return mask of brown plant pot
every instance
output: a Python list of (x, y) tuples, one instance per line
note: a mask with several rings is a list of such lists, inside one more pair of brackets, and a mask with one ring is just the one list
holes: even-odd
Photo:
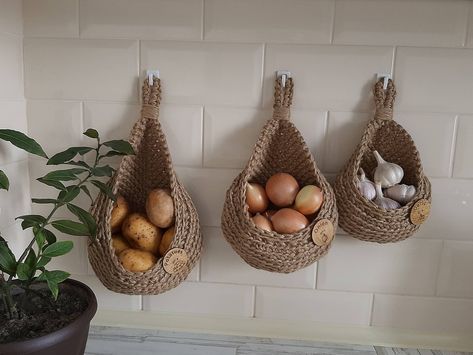
[(5, 355), (63, 355), (83, 355), (85, 351), (89, 328), (90, 323), (97, 310), (97, 300), (92, 290), (87, 285), (75, 280), (69, 279), (64, 282), (81, 290), (86, 294), (88, 302), (88, 306), (81, 316), (77, 318), (71, 323), (64, 327), (50, 334), (23, 341), (13, 342), (4, 344), (0, 344), (0, 354)]

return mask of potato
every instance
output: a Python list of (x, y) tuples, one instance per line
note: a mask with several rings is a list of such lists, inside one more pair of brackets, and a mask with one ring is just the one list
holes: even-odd
[(136, 213), (132, 213), (124, 220), (122, 227), (122, 234), (129, 242), (135, 248), (157, 254), (159, 250), (159, 245), (162, 237), (161, 230), (149, 221), (144, 214)]
[(135, 249), (126, 249), (119, 255), (119, 259), (124, 268), (129, 271), (134, 272), (143, 272), (148, 270), (154, 266), (157, 260), (157, 258), (151, 252)]
[(149, 219), (152, 223), (161, 228), (166, 228), (170, 227), (173, 223), (174, 219), (174, 207), (173, 200), (168, 190), (162, 189), (155, 189), (150, 192), (147, 199), (146, 204), (146, 211)]
[(130, 248), (130, 246), (128, 242), (124, 239), (122, 235), (118, 234), (114, 234), (113, 236), (112, 234), (112, 246), (115, 250), (115, 254), (118, 256), (122, 251)]
[(166, 255), (165, 254), (168, 250), (170, 246), (175, 235), (175, 226), (173, 226), (167, 230), (164, 234), (160, 245), (159, 247), (159, 251), (162, 256)]
[(115, 232), (119, 231), (122, 225), (122, 224), (129, 212), (129, 206), (127, 202), (124, 198), (124, 197), (120, 195), (117, 197), (117, 201), (114, 206), (111, 213), (111, 221), (110, 221), (112, 233)]

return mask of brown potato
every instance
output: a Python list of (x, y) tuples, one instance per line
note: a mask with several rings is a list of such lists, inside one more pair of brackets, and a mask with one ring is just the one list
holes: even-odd
[(173, 223), (174, 219), (174, 207), (173, 200), (168, 190), (162, 189), (155, 189), (150, 192), (147, 199), (146, 204), (146, 211), (149, 219), (152, 223), (161, 228), (166, 228), (170, 227)]
[(112, 234), (112, 246), (115, 250), (115, 254), (118, 256), (122, 251), (130, 248), (130, 246), (128, 242), (124, 239), (122, 235), (118, 234), (114, 234), (113, 236)]
[(119, 231), (122, 225), (122, 224), (129, 212), (129, 206), (127, 202), (123, 196), (119, 195), (117, 197), (117, 201), (114, 206), (111, 213), (111, 221), (110, 221), (112, 233), (115, 232)]
[(154, 225), (147, 219), (145, 215), (138, 213), (132, 213), (124, 220), (122, 227), (122, 233), (132, 246), (138, 249), (151, 252), (155, 254), (158, 253), (162, 235), (160, 229)]
[(126, 249), (119, 255), (119, 259), (124, 268), (129, 271), (134, 272), (143, 272), (148, 270), (154, 266), (157, 260), (154, 254), (147, 251), (140, 250), (134, 249)]
[(159, 247), (159, 251), (162, 256), (166, 255), (165, 254), (168, 250), (170, 246), (175, 235), (175, 226), (173, 226), (167, 230), (164, 234), (160, 245)]

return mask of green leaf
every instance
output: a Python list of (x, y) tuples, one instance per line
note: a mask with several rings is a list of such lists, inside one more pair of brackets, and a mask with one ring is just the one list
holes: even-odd
[(36, 266), (37, 269), (41, 268), (48, 264), (51, 260), (51, 258), (49, 257), (42, 256), (37, 263)]
[(95, 149), (91, 147), (71, 147), (64, 151), (56, 154), (48, 160), (47, 165), (57, 165), (62, 164), (72, 159), (78, 154), (83, 155)]
[(70, 181), (78, 179), (77, 175), (88, 171), (87, 169), (77, 168), (71, 168), (73, 169), (59, 170), (53, 171), (47, 174), (43, 177), (41, 179), (53, 181)]
[(53, 296), (54, 300), (57, 300), (58, 295), (59, 291), (59, 289), (58, 284), (51, 281), (47, 280), (47, 284)]
[(81, 166), (89, 170), (91, 169), (91, 166), (86, 163), (87, 162), (81, 161), (69, 161), (65, 163), (65, 164), (77, 166)]
[(57, 239), (54, 233), (46, 229), (43, 229), (43, 232), (45, 236), (46, 240), (49, 243), (47, 244), (52, 244), (56, 242)]
[(43, 256), (50, 257), (55, 257), (60, 256), (66, 254), (72, 249), (73, 245), (72, 241), (60, 241), (52, 244), (51, 243), (48, 247), (47, 246), (43, 252)]
[(102, 177), (104, 176), (111, 177), (115, 171), (113, 168), (108, 165), (105, 166), (97, 167), (93, 169), (92, 168), (92, 172), (93, 176)]
[(37, 257), (35, 251), (32, 249), (31, 248), (25, 260), (25, 264), (26, 264), (32, 269), (35, 267), (37, 260), (36, 261)]
[(99, 160), (103, 158), (105, 158), (117, 156), (123, 156), (128, 154), (126, 154), (121, 152), (115, 151), (111, 150), (113, 151), (110, 151), (105, 154), (100, 156), (99, 159)]
[(31, 227), (38, 226), (46, 221), (46, 218), (40, 215), (24, 215), (16, 218), (16, 219), (20, 219), (24, 221), (22, 223), (21, 225), (23, 229), (26, 229)]
[(0, 189), (4, 189), (8, 191), (9, 189), (9, 180), (5, 173), (1, 170), (0, 171)]
[(70, 277), (70, 273), (63, 271), (58, 270), (55, 270), (51, 271), (47, 271), (46, 279), (50, 281), (54, 282), (58, 284), (64, 281), (69, 277)]
[(6, 241), (0, 236), (0, 270), (10, 275), (14, 275), (16, 273), (16, 269), (17, 265), (15, 257), (13, 253), (10, 249)]
[(42, 204), (55, 204), (59, 201), (55, 199), (52, 199), (38, 198), (34, 198), (32, 199), (31, 199), (33, 203)]
[(51, 186), (57, 189), (61, 190), (65, 190), (66, 188), (64, 184), (63, 184), (59, 181), (47, 180), (43, 178), (38, 178), (37, 181), (38, 181), (49, 186)]
[(42, 147), (33, 139), (18, 131), (7, 129), (0, 129), (0, 139), (11, 142), (15, 146), (32, 154), (37, 155), (41, 157), (48, 158)]
[(104, 193), (111, 199), (115, 202), (116, 202), (116, 197), (113, 193), (110, 187), (102, 182), (97, 180), (91, 180), (90, 182)]
[(86, 225), (91, 236), (95, 237), (97, 232), (97, 225), (95, 220), (93, 216), (88, 212), (78, 206), (71, 204), (67, 204), (67, 208), (85, 225)]
[(102, 144), (112, 149), (115, 151), (128, 155), (134, 155), (135, 153), (130, 143), (124, 140), (113, 140), (105, 142)]
[(87, 194), (92, 202), (93, 202), (93, 199), (89, 190), (87, 186), (83, 185), (80, 187), (82, 191)]
[(18, 263), (17, 268), (17, 273), (18, 279), (23, 280), (21, 281), (26, 281), (32, 278), (34, 269), (31, 268), (28, 264), (24, 263)]
[(70, 186), (66, 188), (66, 191), (61, 191), (58, 196), (58, 199), (62, 202), (69, 202), (75, 199), (81, 191), (79, 187), (75, 186)]
[(81, 223), (76, 222), (68, 220), (58, 220), (52, 222), (53, 227), (60, 231), (61, 232), (71, 235), (80, 236), (90, 236), (89, 230), (88, 230), (87, 226)]
[(94, 129), (90, 128), (86, 130), (83, 134), (90, 138), (93, 138), (98, 139), (99, 137), (99, 133)]
[(46, 240), (46, 236), (44, 232), (44, 230), (38, 228), (34, 228), (33, 232), (35, 237), (36, 242), (38, 245), (40, 251)]

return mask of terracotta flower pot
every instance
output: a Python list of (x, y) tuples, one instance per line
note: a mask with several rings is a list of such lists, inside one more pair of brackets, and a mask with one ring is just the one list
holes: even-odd
[(82, 314), (71, 323), (60, 329), (49, 334), (35, 338), (22, 341), (0, 344), (0, 354), (5, 355), (50, 355), (55, 354), (80, 355), (84, 354), (90, 323), (97, 310), (97, 300), (92, 290), (87, 285), (75, 280), (69, 279), (63, 282), (75, 288), (81, 289), (85, 294), (88, 302), (88, 306)]

